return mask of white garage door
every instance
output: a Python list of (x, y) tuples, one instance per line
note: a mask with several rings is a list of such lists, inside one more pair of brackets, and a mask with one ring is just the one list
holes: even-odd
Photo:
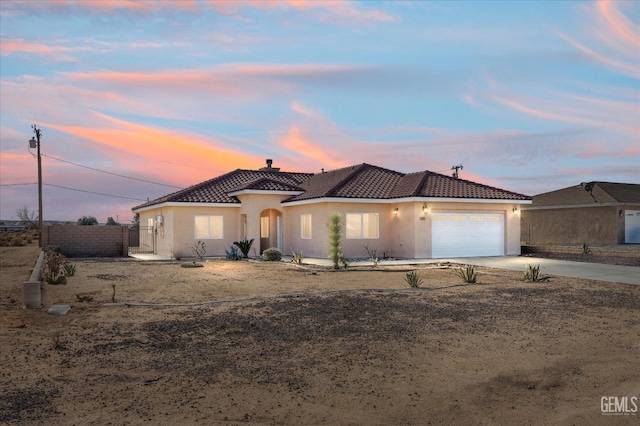
[(432, 258), (495, 256), (504, 256), (504, 214), (492, 213), (471, 213), (459, 212), (457, 213), (433, 213), (431, 218), (432, 222)]

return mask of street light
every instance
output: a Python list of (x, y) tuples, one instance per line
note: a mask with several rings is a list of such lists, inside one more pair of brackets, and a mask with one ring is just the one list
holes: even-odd
[(37, 148), (38, 172), (38, 215), (39, 237), (39, 246), (42, 247), (43, 218), (42, 188), (42, 172), (41, 163), (40, 144), (41, 130), (37, 128), (35, 124), (32, 127), (35, 134), (35, 139), (33, 136), (29, 142), (31, 148)]

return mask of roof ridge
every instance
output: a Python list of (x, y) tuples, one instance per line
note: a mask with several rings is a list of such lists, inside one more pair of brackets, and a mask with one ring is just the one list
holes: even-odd
[(359, 173), (363, 168), (363, 167), (368, 165), (365, 163), (354, 165), (341, 168), (334, 171), (328, 172), (329, 173), (350, 168), (354, 168), (346, 177), (342, 179), (337, 183), (330, 189), (325, 192), (325, 196), (329, 196), (334, 194), (346, 185), (346, 183), (350, 181), (352, 177)]
[(462, 181), (475, 186), (479, 186), (490, 189), (503, 191), (511, 194), (528, 198), (532, 198), (525, 194), (515, 192), (503, 189), (493, 186), (481, 183), (460, 178), (454, 178), (454, 177), (435, 172), (430, 172), (431, 174), (436, 175), (442, 176), (450, 180), (457, 181)]

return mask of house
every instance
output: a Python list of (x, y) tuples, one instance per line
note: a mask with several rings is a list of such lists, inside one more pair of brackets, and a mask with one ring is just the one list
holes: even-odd
[(346, 258), (366, 257), (367, 249), (376, 250), (378, 257), (417, 258), (441, 258), (465, 256), (520, 255), (520, 205), (531, 203), (531, 197), (489, 186), (428, 171), (407, 174), (364, 163), (335, 170), (313, 174), (280, 171), (267, 159), (267, 166), (257, 170), (236, 170), (135, 207), (132, 212), (140, 214), (140, 245), (157, 254), (177, 256), (191, 256), (190, 246), (199, 240), (206, 242), (206, 256), (223, 256), (233, 242), (244, 238), (255, 239), (253, 248), (257, 254), (270, 247), (278, 247), (286, 254), (301, 250), (305, 257), (327, 258), (328, 253), (327, 219), (332, 212), (341, 213), (343, 221), (343, 253)]
[(568, 243), (581, 244), (609, 244), (640, 243), (640, 184), (617, 183), (593, 181), (533, 196), (531, 205), (522, 208), (523, 241), (531, 244)]

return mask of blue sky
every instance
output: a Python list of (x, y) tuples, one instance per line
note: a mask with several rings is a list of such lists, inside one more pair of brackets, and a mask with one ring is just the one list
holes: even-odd
[(626, 1), (483, 2), (231, 1), (176, 0), (151, 2), (122, 0), (70, 1), (1, 1), (0, 6), (0, 146), (0, 219), (14, 219), (18, 207), (37, 208), (37, 162), (27, 149), (33, 123), (42, 129), (44, 220), (74, 220), (89, 214), (104, 222), (109, 215), (127, 224), (132, 206), (237, 168), (260, 168), (268, 157), (282, 170), (316, 172), (364, 162), (404, 172), (427, 170), (449, 174), (452, 165), (464, 164), (460, 177), (531, 195), (593, 180), (640, 183), (640, 2)]

